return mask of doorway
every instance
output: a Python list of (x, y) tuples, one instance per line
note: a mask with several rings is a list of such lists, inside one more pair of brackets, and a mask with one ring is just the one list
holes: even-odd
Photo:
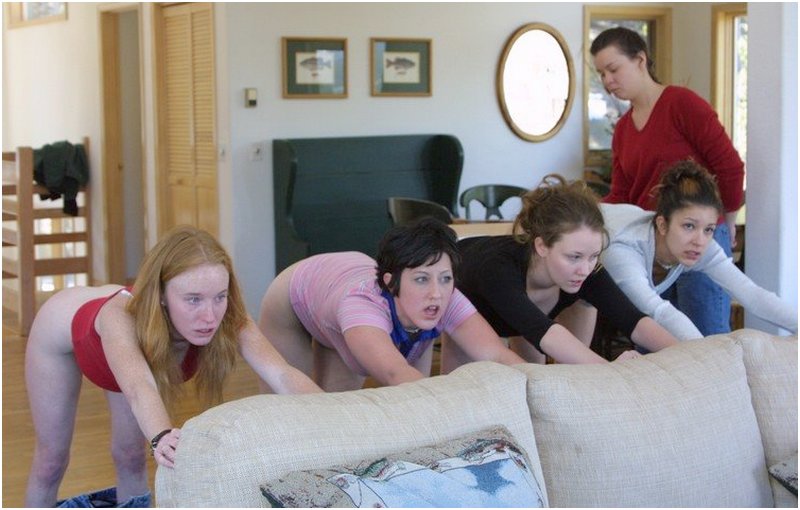
[(102, 150), (103, 194), (103, 207), (105, 224), (107, 283), (132, 284), (144, 255), (145, 243), (145, 217), (143, 155), (141, 57), (141, 12), (137, 4), (101, 12), (101, 44), (103, 87), (104, 139)]

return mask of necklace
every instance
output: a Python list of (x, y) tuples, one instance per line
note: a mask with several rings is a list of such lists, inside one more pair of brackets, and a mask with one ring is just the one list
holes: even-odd
[(421, 328), (416, 327), (408, 328), (403, 328), (407, 333), (411, 334), (415, 334), (419, 333), (420, 329)]
[(675, 264), (667, 264), (663, 263), (657, 259), (655, 259), (656, 263), (665, 270), (669, 271), (670, 270), (674, 267), (675, 267)]

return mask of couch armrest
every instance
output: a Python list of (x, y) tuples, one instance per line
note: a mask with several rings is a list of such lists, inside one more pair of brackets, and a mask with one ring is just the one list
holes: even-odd
[[(797, 453), (798, 449), (798, 365), (798, 346), (797, 337), (782, 337), (751, 329), (743, 329), (728, 334), (732, 339), (742, 347), (745, 367), (753, 405), (761, 435), (767, 466), (771, 466)], [(770, 481), (776, 507), (797, 507), (798, 499), (770, 476)]]

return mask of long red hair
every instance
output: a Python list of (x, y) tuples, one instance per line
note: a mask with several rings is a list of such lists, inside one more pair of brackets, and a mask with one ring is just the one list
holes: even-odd
[(133, 287), (133, 298), (127, 303), (127, 311), (134, 316), (137, 340), (154, 376), (161, 396), (168, 408), (180, 392), (180, 383), (184, 381), (180, 361), (175, 358), (171, 344), (168, 315), (162, 304), (164, 289), (167, 282), (188, 270), (204, 264), (222, 264), (229, 273), (227, 309), (220, 326), (209, 344), (200, 348), (196, 378), (196, 387), (199, 397), (209, 405), (221, 401), (224, 381), (235, 365), (239, 332), (247, 324), (248, 316), (229, 255), (216, 239), (204, 230), (182, 225), (168, 232), (145, 257)]

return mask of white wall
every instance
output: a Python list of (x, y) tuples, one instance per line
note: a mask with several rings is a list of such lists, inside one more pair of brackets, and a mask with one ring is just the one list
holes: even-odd
[[(798, 8), (796, 3), (750, 3), (748, 7), (749, 40), (748, 71), (748, 113), (747, 186), (746, 273), (758, 284), (777, 293), (796, 307), (798, 303), (797, 285), (798, 281), (798, 153), (797, 148), (798, 100)], [(745, 326), (773, 332), (777, 329), (746, 313)], [(783, 52), (776, 52), (776, 48), (783, 48)]]
[[(230, 123), (229, 164), (233, 204), (235, 257), (238, 270), (249, 276), (243, 288), (252, 312), (274, 275), (274, 244), (271, 139), (282, 138), (442, 132), (458, 136), (464, 148), (465, 158), (460, 189), (491, 181), (534, 187), (546, 173), (557, 172), (571, 178), (581, 177), (582, 169), (583, 6), (579, 3), (273, 3), (269, 4), (227, 3), (224, 30), (229, 36), (218, 45), (218, 59), (226, 59)], [(496, 99), (495, 78), (499, 57), (508, 38), (518, 27), (534, 21), (548, 23), (562, 33), (574, 61), (576, 99), (565, 124), (555, 137), (542, 143), (528, 143), (515, 136), (505, 123)], [(281, 99), (281, 36), (323, 36), (348, 38), (348, 99)], [(384, 37), (429, 38), (433, 39), (433, 95), (429, 98), (371, 98), (369, 87), (369, 37)], [(675, 50), (673, 57), (673, 82), (690, 85), (708, 99), (710, 90), (710, 4), (655, 4), (672, 6)], [(254, 109), (243, 108), (243, 89), (257, 87), (260, 105)], [(266, 160), (251, 163), (248, 153), (253, 143), (267, 143)], [(508, 217), (518, 212), (518, 202), (503, 210)]]
[[(251, 313), (256, 313), (258, 301), (274, 275), (271, 139), (286, 137), (344, 136), (438, 132), (457, 135), (465, 149), (465, 165), (460, 189), (490, 180), (533, 187), (548, 171), (578, 177), (582, 169), (582, 3), (220, 3), (215, 6), (217, 47), (218, 141), (220, 148), (220, 239), (233, 254)], [(22, 144), (37, 146), (60, 139), (90, 136), (93, 142), (90, 156), (94, 189), (102, 189), (100, 172), (101, 122), (98, 11), (113, 4), (69, 3), (69, 21), (3, 31), (3, 150)], [(548, 23), (562, 32), (574, 60), (576, 101), (564, 126), (554, 138), (542, 143), (528, 143), (516, 137), (504, 122), (497, 103), (494, 84), (498, 58), (508, 37), (521, 25), (536, 21)], [(348, 98), (337, 100), (286, 100), (281, 98), (280, 36), (327, 36), (348, 38)], [(374, 98), (369, 95), (369, 37), (431, 38), (433, 42), (433, 96), (429, 98)], [(710, 4), (673, 4), (673, 11), (673, 82), (686, 83), (707, 99), (709, 91)], [(154, 134), (151, 4), (141, 4), (145, 177), (146, 181), (147, 235), (150, 244), (155, 241)], [(770, 26), (751, 32), (751, 43), (762, 36), (760, 62), (764, 76), (777, 76), (785, 83), (792, 74), (776, 71), (777, 48), (787, 48), (789, 61), (796, 57), (796, 18), (782, 11), (792, 6), (749, 4), (752, 10), (770, 13)], [(763, 218), (781, 218), (781, 235), (795, 235), (795, 242), (781, 243), (780, 260), (761, 267), (770, 281), (796, 283), (796, 218), (796, 202), (786, 199), (765, 209)], [(790, 140), (796, 139), (796, 114), (787, 116), (781, 108), (766, 108), (751, 124), (765, 127), (751, 132), (767, 141), (775, 139), (778, 128), (786, 129)], [(94, 217), (95, 275), (101, 282), (105, 276), (101, 193), (93, 194)], [(782, 155), (778, 165), (757, 163), (756, 157), (771, 157), (773, 150), (758, 151), (748, 162), (750, 176), (790, 167), (791, 155)], [(243, 88), (258, 87), (259, 107), (244, 109)], [(248, 151), (253, 143), (267, 144), (263, 161), (249, 162)], [(763, 83), (759, 92), (768, 97), (775, 88), (772, 78), (759, 82), (751, 71), (751, 83)], [(795, 40), (790, 45), (776, 33), (788, 30), (777, 21), (795, 28)], [(793, 176), (780, 176), (783, 193), (796, 189), (786, 180)], [(749, 208), (748, 222), (756, 222), (761, 211)], [(785, 95), (797, 92), (796, 85), (784, 84)], [(763, 245), (775, 249), (774, 234)], [(783, 143), (777, 151), (782, 154), (791, 147)], [(754, 249), (748, 240), (748, 260)], [(748, 204), (755, 200), (749, 192)]]
[[(71, 2), (68, 7), (68, 20), (12, 29), (3, 28), (3, 89), (2, 142), (4, 151), (14, 150), (18, 146), (37, 147), (65, 139), (77, 144), (85, 135), (90, 138), (89, 162), (93, 189), (102, 189), (102, 177), (97, 170), (100, 166), (101, 125), (100, 66), (98, 39), (97, 5)], [(105, 251), (103, 240), (103, 224), (101, 219), (102, 195), (94, 192), (92, 199), (94, 211), (92, 236), (94, 250), (93, 267), (98, 279), (105, 276)]]
[[(575, 100), (565, 125), (554, 138), (542, 143), (530, 143), (517, 138), (504, 122), (495, 94), (495, 72), (505, 42), (523, 24), (535, 21), (547, 23), (561, 31), (577, 63), (582, 44), (582, 5), (577, 3), (457, 4), (410, 3), (253, 4), (227, 3), (227, 62), (230, 93), (230, 151), (233, 186), (234, 246), (238, 271), (249, 275), (243, 286), (252, 312), (274, 275), (274, 245), (271, 140), (277, 138), (426, 133), (446, 133), (456, 135), (464, 146), (465, 160), (460, 189), (479, 183), (500, 182), (532, 187), (547, 173), (558, 172), (578, 178), (582, 171), (582, 147), (581, 101)], [(320, 36), (343, 37), (348, 39), (348, 99), (282, 100), (281, 96), (281, 36)], [(369, 96), (369, 37), (432, 38), (433, 94), (431, 98), (378, 98)], [(251, 143), (266, 142), (268, 149), (264, 162), (250, 162), (247, 155)], [(243, 88), (257, 87), (260, 105), (254, 109), (243, 108)], [(576, 64), (575, 92), (580, 95), (583, 68)]]
[(672, 26), (673, 30), (672, 39), (673, 50), (672, 69), (672, 83), (688, 87), (710, 102), (711, 82), (711, 75), (710, 70), (712, 61), (710, 48), (711, 42), (711, 9), (709, 4), (696, 2), (686, 2), (684, 3), (667, 4), (672, 8)]
[[(546, 22), (561, 31), (575, 60), (582, 45), (582, 4), (397, 4), (393, 3), (307, 4), (254, 4), (228, 3), (227, 10), (229, 100), (230, 116), (230, 151), (233, 185), (234, 246), (237, 269), (248, 276), (243, 286), (252, 311), (274, 275), (274, 230), (273, 225), (271, 141), (276, 138), (426, 133), (448, 133), (457, 136), (465, 148), (461, 189), (490, 180), (532, 187), (548, 172), (558, 172), (577, 178), (582, 170), (581, 136), (581, 101), (575, 101), (566, 124), (554, 138), (542, 143), (530, 143), (517, 138), (506, 125), (497, 103), (494, 83), (498, 59), (508, 37), (523, 24), (534, 21)], [(348, 46), (348, 99), (281, 99), (281, 36), (317, 36), (346, 37)], [(429, 98), (371, 98), (369, 86), (369, 37), (431, 38), (433, 42), (433, 95)], [(251, 143), (266, 142), (268, 156), (261, 162), (250, 162), (247, 155)], [(260, 105), (254, 109), (244, 109), (243, 91), (245, 87), (257, 87)], [(576, 93), (580, 93), (582, 67), (576, 64)]]

